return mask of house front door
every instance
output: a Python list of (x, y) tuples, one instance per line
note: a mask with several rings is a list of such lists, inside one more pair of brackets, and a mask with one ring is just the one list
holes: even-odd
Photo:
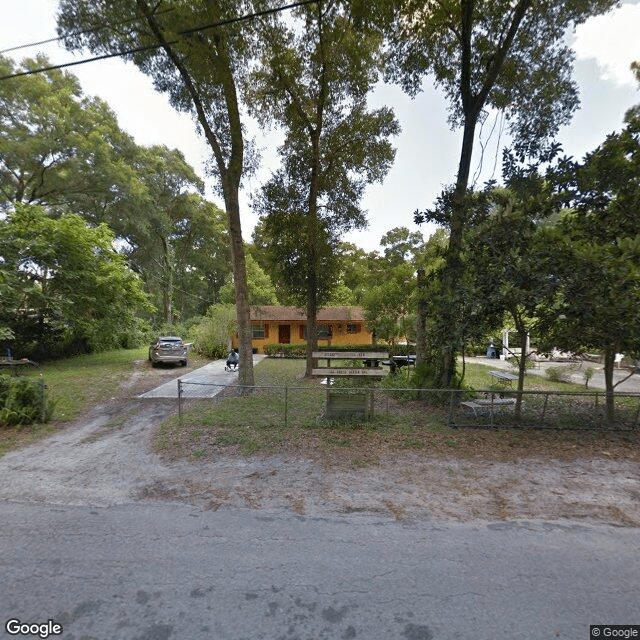
[(290, 325), (284, 325), (280, 324), (278, 328), (278, 342), (281, 344), (289, 344), (291, 339), (291, 334)]

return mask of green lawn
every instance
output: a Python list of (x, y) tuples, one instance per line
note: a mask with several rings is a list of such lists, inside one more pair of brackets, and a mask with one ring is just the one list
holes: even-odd
[[(453, 452), (465, 456), (477, 452), (479, 442), (496, 441), (498, 447), (513, 436), (479, 434), (475, 432), (453, 431), (447, 427), (448, 403), (444, 394), (442, 402), (424, 402), (407, 393), (390, 389), (376, 394), (375, 417), (370, 421), (335, 422), (323, 418), (326, 390), (319, 379), (304, 379), (305, 360), (266, 358), (255, 367), (255, 384), (262, 388), (243, 395), (232, 389), (214, 400), (194, 401), (184, 409), (180, 420), (176, 415), (159, 427), (155, 448), (170, 456), (209, 459), (223, 448), (232, 447), (244, 454), (259, 452), (276, 452), (286, 448), (306, 454), (309, 450), (333, 453), (352, 451), (353, 466), (374, 464), (380, 448), (423, 450), (427, 452)], [(113, 351), (48, 363), (30, 372), (33, 377), (42, 375), (48, 388), (48, 396), (56, 403), (52, 424), (0, 430), (0, 455), (13, 448), (37, 440), (77, 417), (92, 406), (121, 394), (134, 373), (139, 380), (151, 372), (147, 360), (147, 347), (138, 349)], [(540, 376), (527, 375), (525, 390), (584, 391), (584, 386), (553, 382)], [(491, 386), (490, 366), (467, 364), (465, 385), (485, 389)], [(404, 371), (391, 380), (396, 387), (407, 386)], [(190, 356), (190, 367), (207, 363)]]
[(73, 420), (90, 407), (119, 393), (122, 382), (130, 376), (140, 364), (135, 364), (146, 360), (148, 353), (148, 347), (131, 350), (115, 350), (97, 354), (86, 355), (50, 362), (24, 372), (31, 377), (42, 377), (46, 386), (47, 400), (53, 401), (55, 405), (51, 423), (8, 428), (0, 426), (0, 457), (13, 448), (34, 442), (52, 433), (62, 424)]
[[(255, 369), (256, 385), (266, 387), (243, 395), (236, 390), (211, 400), (194, 401), (183, 407), (182, 415), (171, 418), (160, 427), (156, 440), (156, 450), (172, 458), (213, 459), (224, 451), (236, 451), (247, 456), (256, 452), (275, 453), (286, 451), (301, 455), (331, 454), (342, 453), (352, 455), (352, 466), (374, 464), (383, 451), (410, 449), (448, 455), (471, 456), (496, 447), (497, 452), (508, 443), (511, 455), (520, 450), (539, 450), (552, 441), (554, 447), (565, 441), (593, 440), (593, 435), (542, 434), (538, 431), (528, 434), (525, 428), (516, 435), (473, 429), (452, 429), (448, 427), (449, 392), (429, 391), (418, 394), (398, 389), (409, 384), (405, 371), (388, 380), (376, 391), (375, 414), (371, 421), (356, 420), (340, 422), (324, 419), (326, 388), (316, 379), (308, 380), (303, 378), (305, 364), (303, 360), (285, 359), (264, 359)], [(584, 387), (553, 382), (540, 376), (527, 375), (524, 389), (572, 392), (583, 391)], [(485, 390), (491, 386), (490, 367), (472, 364), (467, 367), (466, 384)], [(340, 380), (345, 389), (354, 384)], [(392, 379), (395, 387), (384, 388)]]

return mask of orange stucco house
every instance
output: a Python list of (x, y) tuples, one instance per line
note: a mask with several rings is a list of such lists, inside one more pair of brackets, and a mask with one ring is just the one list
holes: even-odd
[[(253, 330), (252, 347), (260, 353), (266, 344), (296, 344), (305, 342), (306, 315), (305, 311), (295, 307), (273, 306), (251, 307), (251, 318)], [(364, 345), (373, 343), (372, 334), (366, 329), (362, 307), (341, 306), (324, 308), (319, 311), (317, 317), (319, 336), (318, 345)], [(234, 341), (234, 346), (237, 346), (237, 337)]]

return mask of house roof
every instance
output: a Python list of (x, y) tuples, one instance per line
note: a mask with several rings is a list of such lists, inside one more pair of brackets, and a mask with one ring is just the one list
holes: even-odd
[[(302, 322), (306, 321), (306, 310), (295, 307), (277, 306), (264, 306), (260, 307), (252, 307), (250, 315), (252, 321), (297, 321)], [(364, 322), (363, 307), (339, 306), (341, 307), (328, 307), (320, 309), (317, 314), (317, 320), (320, 322), (327, 322), (331, 321), (340, 322)]]

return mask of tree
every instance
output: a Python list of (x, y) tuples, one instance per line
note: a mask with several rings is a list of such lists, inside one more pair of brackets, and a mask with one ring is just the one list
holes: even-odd
[(398, 125), (389, 109), (367, 110), (366, 97), (377, 77), (380, 66), (381, 33), (371, 27), (356, 27), (345, 3), (333, 1), (316, 3), (300, 8), (296, 14), (299, 21), (287, 23), (275, 17), (261, 22), (260, 34), (263, 50), (260, 67), (251, 76), (253, 112), (263, 124), (275, 120), (285, 131), (285, 144), (279, 149), (284, 164), (266, 185), (257, 200), (281, 275), (294, 292), (301, 284), (306, 296), (307, 336), (307, 376), (314, 367), (312, 354), (317, 345), (316, 319), (318, 308), (328, 301), (340, 275), (335, 255), (341, 233), (365, 226), (366, 218), (359, 205), (366, 184), (383, 180), (395, 155), (387, 139), (398, 132)]
[(476, 127), (489, 108), (505, 112), (516, 151), (520, 157), (535, 156), (544, 152), (546, 143), (571, 116), (578, 104), (576, 85), (571, 76), (573, 54), (564, 39), (567, 28), (585, 21), (589, 17), (606, 11), (616, 4), (615, 0), (567, 0), (537, 3), (532, 0), (496, 0), (480, 2), (476, 0), (407, 0), (398, 4), (398, 11), (389, 30), (390, 38), (388, 76), (400, 84), (411, 96), (419, 93), (424, 75), (432, 74), (437, 85), (442, 88), (449, 103), (450, 124), (463, 130), (460, 158), (455, 183), (443, 201), (447, 206), (436, 211), (416, 212), (416, 221), (433, 220), (446, 225), (450, 232), (442, 283), (438, 330), (443, 346), (440, 385), (450, 386), (455, 366), (455, 354), (461, 336), (455, 331), (461, 311), (456, 307), (458, 285), (462, 277), (462, 239), (471, 212), (467, 193)]
[(364, 305), (364, 312), (367, 328), (374, 334), (375, 338), (385, 340), (393, 346), (398, 339), (403, 338), (411, 339), (414, 333), (415, 323), (415, 288), (414, 267), (408, 263), (403, 263), (390, 268), (386, 271), (383, 281), (369, 290), (365, 296)]
[[(50, 70), (43, 73), (7, 79), (0, 84), (0, 211), (11, 210), (14, 203), (43, 204), (52, 210), (77, 212), (92, 220), (126, 193), (136, 189), (137, 179), (131, 161), (137, 149), (131, 137), (120, 130), (115, 116), (106, 103), (99, 99), (84, 96), (76, 76), (59, 70)], [(0, 73), (7, 75), (22, 70), (35, 69), (50, 64), (46, 58), (26, 59), (19, 67), (11, 60), (0, 56)]]
[[(249, 300), (250, 306), (276, 305), (278, 302), (276, 292), (270, 278), (251, 255), (247, 253), (247, 273)], [(234, 289), (231, 274), (221, 289), (220, 294), (220, 301), (224, 304), (232, 303), (234, 298)]]
[(10, 328), (15, 335), (15, 351), (33, 357), (51, 357), (75, 351), (92, 351), (123, 346), (136, 327), (136, 313), (150, 308), (139, 278), (128, 268), (125, 258), (112, 249), (113, 235), (106, 225), (91, 228), (78, 214), (63, 214), (57, 218), (50, 217), (41, 206), (16, 204), (15, 208), (0, 225), (0, 304), (0, 325)]
[(560, 253), (563, 276), (559, 295), (554, 306), (540, 319), (540, 323), (549, 336), (549, 341), (564, 349), (579, 351), (585, 348), (603, 350), (604, 366), (608, 420), (614, 420), (614, 359), (616, 353), (640, 355), (640, 221), (640, 105), (627, 112), (623, 131), (609, 135), (603, 144), (585, 157), (582, 163), (565, 160), (552, 177), (558, 181), (560, 194), (568, 207), (558, 223), (566, 239), (564, 250)]
[(216, 303), (210, 306), (202, 320), (194, 328), (194, 349), (206, 357), (219, 359), (225, 357), (230, 350), (233, 337), (237, 332), (237, 320), (234, 311), (234, 305)]
[(414, 259), (416, 254), (424, 244), (424, 238), (420, 232), (411, 232), (407, 227), (396, 227), (385, 234), (381, 239), (380, 244), (384, 249), (384, 253), (386, 260), (395, 266), (400, 264), (408, 260)]
[(172, 239), (176, 264), (174, 271), (175, 275), (175, 306), (183, 319), (204, 314), (212, 300), (219, 301), (221, 289), (232, 270), (230, 241), (226, 214), (219, 207), (193, 193), (189, 199), (185, 218), (177, 224)]
[[(141, 187), (128, 195), (106, 213), (104, 218), (124, 242), (123, 249), (136, 271), (143, 275), (149, 292), (153, 294), (166, 324), (171, 325), (174, 320), (174, 304), (179, 297), (184, 311), (186, 294), (199, 300), (196, 306), (203, 314), (213, 298), (217, 299), (220, 287), (231, 269), (228, 231), (217, 207), (205, 201), (200, 194), (205, 189), (202, 181), (178, 150), (170, 150), (162, 145), (148, 148), (139, 148), (132, 162)], [(214, 288), (202, 285), (205, 278), (216, 283)], [(196, 289), (189, 293), (188, 285), (193, 285)]]
[[(193, 114), (211, 149), (214, 161), (212, 168), (218, 179), (219, 189), (223, 197), (228, 220), (232, 254), (241, 360), (239, 378), (244, 385), (252, 385), (254, 380), (251, 347), (252, 333), (248, 302), (244, 248), (241, 230), (239, 190), (247, 159), (240, 110), (237, 78), (247, 71), (249, 58), (248, 33), (251, 23), (237, 21), (246, 5), (242, 2), (231, 0), (203, 0), (191, 3), (168, 0), (160, 6), (141, 0), (134, 4), (125, 0), (97, 4), (88, 0), (61, 0), (58, 16), (58, 28), (69, 48), (89, 47), (93, 52), (108, 53), (130, 50), (124, 57), (133, 61), (143, 72), (152, 77), (157, 89), (168, 94), (171, 104), (176, 108)], [(121, 25), (113, 29), (94, 29), (96, 24), (110, 24), (116, 21)]]
[(518, 359), (518, 392), (515, 409), (516, 421), (520, 418), (527, 359), (528, 334), (535, 328), (538, 314), (552, 305), (557, 293), (559, 274), (557, 270), (558, 257), (564, 249), (563, 236), (540, 214), (543, 209), (536, 204), (542, 196), (531, 189), (531, 197), (513, 190), (495, 190), (490, 195), (493, 206), (488, 216), (466, 231), (464, 258), (471, 299), (475, 308), (475, 316), (482, 319), (482, 329), (494, 330), (500, 328), (503, 317), (508, 316), (519, 336), (520, 355)]

